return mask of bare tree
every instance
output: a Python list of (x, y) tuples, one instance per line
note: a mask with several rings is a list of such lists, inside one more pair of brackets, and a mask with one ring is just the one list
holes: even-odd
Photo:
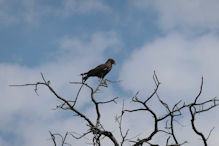
[[(101, 141), (105, 138), (107, 138), (116, 146), (130, 145), (135, 146), (142, 146), (143, 144), (152, 146), (156, 146), (160, 145), (156, 143), (154, 144), (151, 142), (155, 135), (158, 135), (158, 133), (164, 133), (166, 136), (166, 140), (162, 145), (171, 146), (180, 146), (189, 143), (189, 141), (181, 141), (176, 134), (174, 125), (178, 122), (176, 118), (183, 115), (182, 110), (188, 110), (190, 115), (191, 121), (190, 123), (193, 131), (201, 138), (203, 145), (207, 146), (208, 139), (213, 129), (212, 128), (207, 135), (198, 129), (195, 124), (197, 114), (200, 114), (208, 111), (219, 105), (219, 101), (216, 97), (200, 102), (199, 103), (199, 99), (202, 93), (203, 85), (203, 76), (201, 79), (201, 83), (199, 91), (197, 95), (192, 102), (186, 103), (181, 100), (176, 103), (172, 107), (161, 98), (158, 93), (158, 90), (161, 84), (155, 72), (154, 71), (153, 78), (155, 84), (155, 88), (153, 92), (147, 97), (139, 98), (139, 92), (136, 93), (129, 104), (138, 104), (138, 108), (130, 109), (125, 109), (125, 105), (124, 100), (121, 104), (122, 108), (120, 113), (116, 116), (116, 120), (114, 121), (118, 123), (118, 130), (120, 134), (120, 138), (116, 137), (112, 130), (106, 130), (101, 122), (101, 116), (104, 112), (99, 109), (100, 105), (104, 105), (110, 103), (117, 103), (119, 99), (116, 97), (110, 100), (106, 101), (97, 101), (95, 98), (96, 93), (103, 87), (107, 87), (108, 82), (114, 83), (116, 81), (111, 81), (106, 79), (102, 79), (99, 83), (97, 87), (92, 87), (88, 84), (83, 82), (70, 82), (70, 84), (76, 84), (81, 85), (79, 89), (74, 100), (68, 100), (64, 97), (59, 95), (53, 88), (49, 80), (46, 80), (43, 74), (41, 72), (42, 82), (18, 85), (9, 85), (12, 86), (34, 86), (34, 91), (37, 93), (38, 86), (42, 85), (47, 87), (54, 96), (61, 101), (61, 104), (56, 106), (56, 109), (69, 110), (73, 113), (77, 115), (80, 119), (86, 121), (87, 125), (87, 131), (83, 133), (79, 134), (74, 132), (67, 131), (64, 136), (59, 133), (53, 133), (49, 131), (51, 138), (53, 142), (54, 146), (57, 146), (57, 138), (61, 139), (60, 146), (71, 145), (71, 144), (67, 142), (67, 138), (71, 138), (78, 139), (86, 138), (87, 135), (92, 135), (91, 143), (95, 146), (101, 146)], [(123, 128), (123, 116), (132, 116), (131, 113), (141, 112), (139, 111), (150, 113), (154, 121), (152, 125), (153, 129), (150, 134), (142, 138), (138, 136), (130, 138), (128, 135), (132, 127), (128, 127), (130, 128), (125, 130)], [(86, 114), (76, 108), (77, 101), (80, 93), (83, 86), (90, 90), (90, 98), (95, 109), (96, 118), (94, 122), (86, 116)], [(155, 111), (147, 104), (153, 99), (158, 99), (160, 106), (163, 106), (167, 112), (161, 116)], [(159, 126), (162, 122), (166, 123), (165, 127)]]

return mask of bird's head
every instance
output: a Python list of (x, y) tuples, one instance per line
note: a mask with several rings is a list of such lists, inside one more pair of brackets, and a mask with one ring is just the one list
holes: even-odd
[(106, 61), (109, 62), (112, 64), (116, 64), (115, 60), (111, 58), (110, 58)]

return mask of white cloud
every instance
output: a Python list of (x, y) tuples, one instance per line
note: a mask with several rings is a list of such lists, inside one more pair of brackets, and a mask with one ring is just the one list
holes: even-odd
[(75, 13), (89, 14), (91, 12), (111, 12), (110, 6), (109, 8), (106, 4), (103, 4), (105, 3), (101, 0), (64, 0), (63, 3), (64, 9), (60, 11), (64, 11), (62, 12), (67, 16), (71, 15)]
[(48, 16), (53, 17), (62, 17), (71, 16), (71, 15), (76, 13), (83, 14), (90, 14), (94, 12), (102, 12), (106, 13), (111, 12), (111, 9), (101, 0), (66, 0), (62, 1), (59, 5), (56, 5), (52, 3), (47, 3), (35, 0), (12, 0), (14, 1), (1, 0), (0, 3), (0, 25), (5, 26), (9, 26), (18, 24), (22, 23), (26, 24), (37, 25), (41, 23), (42, 19)]
[(8, 146), (10, 145), (6, 142), (8, 141), (6, 141), (0, 137), (0, 145), (4, 146)]
[(0, 3), (0, 24), (7, 24), (14, 23), (18, 20), (16, 20), (15, 16), (14, 16), (11, 14), (9, 5), (6, 0), (1, 0)]
[(73, 58), (82, 58), (87, 60), (88, 59), (93, 59), (97, 61), (99, 60), (103, 60), (102, 55), (106, 53), (104, 52), (111, 52), (111, 54), (115, 54), (119, 52), (121, 44), (121, 40), (119, 36), (114, 32), (112, 31), (108, 31), (110, 32), (97, 32), (88, 37), (85, 37), (83, 41), (82, 41), (75, 37), (71, 37), (67, 36), (61, 39), (60, 44), (61, 48), (61, 52), (65, 52), (66, 53)]
[(188, 0), (184, 1), (179, 1), (170, 0), (166, 1), (160, 1), (156, 3), (156, 7), (159, 12), (160, 16), (160, 23), (161, 27), (169, 29), (171, 28), (180, 27), (190, 27), (194, 29), (198, 27), (198, 28), (211, 29), (217, 29), (219, 25), (219, 16), (217, 15), (219, 11), (217, 7), (219, 3), (219, 1), (215, 0), (206, 1), (204, 0), (191, 0), (193, 1)]
[[(32, 68), (9, 64), (0, 64), (0, 78), (1, 82), (0, 87), (1, 97), (0, 116), (3, 120), (0, 124), (0, 134), (10, 134), (14, 136), (19, 136), (24, 146), (45, 145), (50, 145), (52, 141), (49, 138), (49, 130), (63, 133), (70, 128), (70, 130), (79, 132), (85, 130), (84, 123), (77, 119), (68, 115), (63, 112), (51, 110), (58, 103), (46, 88), (39, 87), (39, 96), (35, 95), (32, 87), (27, 87), (11, 88), (6, 85), (34, 82), (41, 80), (39, 72), (43, 72), (46, 78), (51, 80), (51, 84), (57, 92), (63, 96), (70, 98), (74, 97), (79, 86), (69, 85), (68, 81), (80, 81), (80, 73), (88, 70), (96, 65), (105, 61), (108, 52), (118, 53), (118, 48), (121, 44), (120, 39), (115, 32), (99, 32), (79, 40), (77, 37), (65, 36), (60, 41), (60, 54), (51, 62)], [(213, 34), (204, 35), (196, 38), (187, 38), (176, 33), (158, 39), (148, 44), (135, 51), (131, 57), (125, 62), (121, 71), (120, 77), (123, 81), (122, 87), (134, 93), (140, 89), (140, 96), (144, 97), (152, 92), (154, 87), (152, 77), (153, 71), (155, 69), (162, 84), (159, 93), (164, 100), (172, 104), (181, 99), (188, 101), (192, 99), (197, 93), (199, 89), (201, 76), (204, 75), (204, 92), (205, 98), (212, 97), (218, 94), (218, 78), (219, 70), (217, 67), (219, 49), (218, 36)], [(158, 13), (160, 26), (165, 30), (171, 30), (177, 28), (185, 29), (192, 28), (214, 29), (218, 28), (217, 1), (173, 1), (169, 0), (165, 1), (147, 1), (139, 0), (134, 2), (138, 7), (149, 8), (151, 5)], [(0, 6), (0, 22), (9, 23), (16, 23), (22, 21), (33, 23), (36, 19), (52, 13), (70, 16), (75, 13), (88, 14), (95, 12), (111, 12), (111, 10), (102, 0), (87, 1), (71, 0), (65, 0), (59, 8), (45, 6), (41, 8), (35, 0), (22, 0), (21, 4), (24, 9), (21, 13), (16, 14), (12, 13), (11, 8), (15, 3), (10, 3), (6, 0), (2, 0), (0, 3), (5, 5)], [(135, 129), (130, 132), (130, 137), (133, 137), (140, 133), (149, 132), (153, 123), (151, 116), (146, 113), (144, 118), (140, 112), (124, 118), (124, 128)], [(117, 125), (112, 123), (114, 122), (114, 116), (121, 109), (121, 105), (109, 104), (105, 106), (101, 106), (103, 117), (104, 126), (112, 130), (118, 138), (119, 132), (115, 130)], [(89, 101), (89, 91), (83, 89), (80, 97), (78, 101), (78, 108), (83, 109), (92, 119), (96, 118), (93, 114), (94, 108), (88, 106)], [(208, 120), (215, 116), (215, 112), (211, 112), (210, 114), (202, 116), (200, 121), (200, 125), (210, 125), (218, 127), (218, 119)], [(115, 96), (115, 92), (110, 87), (96, 97), (100, 100), (104, 100)], [(189, 141), (193, 141), (194, 133), (185, 128), (184, 134), (179, 136)], [(209, 140), (210, 145), (217, 143), (217, 138), (219, 134), (217, 128), (212, 134)], [(84, 139), (80, 141), (69, 139), (73, 144), (80, 145), (86, 145)], [(0, 145), (9, 145), (2, 135), (0, 138)], [(152, 102), (153, 109), (162, 112), (161, 108), (154, 102)], [(190, 144), (199, 146), (201, 140), (197, 140), (199, 143), (194, 142)], [(104, 141), (104, 145), (112, 145), (109, 141)], [(134, 105), (126, 105), (132, 109)], [(184, 118), (182, 122), (188, 123)], [(210, 130), (208, 126), (204, 131)], [(87, 82), (92, 83), (92, 79)], [(176, 132), (181, 132), (180, 128)], [(101, 99), (103, 95), (105, 98)]]
[(145, 89), (145, 87), (149, 87), (153, 83), (151, 78), (154, 70), (156, 70), (158, 75), (163, 83), (168, 86), (168, 89), (179, 91), (194, 89), (199, 85), (201, 76), (204, 75), (206, 81), (208, 84), (208, 80), (213, 81), (214, 85), (216, 85), (215, 80), (217, 80), (217, 74), (219, 70), (214, 67), (217, 65), (218, 60), (217, 55), (219, 51), (218, 46), (219, 48), (218, 37), (212, 34), (203, 36), (199, 38), (193, 39), (188, 39), (177, 34), (171, 34), (163, 38), (160, 38), (150, 43), (145, 45), (134, 53), (124, 65), (122, 69), (121, 76), (127, 84), (124, 82), (124, 88), (132, 90)]
[[(7, 144), (5, 138), (4, 133), (9, 139), (12, 134), (12, 142), (8, 145), (16, 145), (17, 139), (25, 146), (33, 145), (51, 145), (52, 140), (49, 140), (49, 130), (56, 132), (64, 132), (68, 130), (78, 132), (85, 131), (84, 123), (73, 116), (68, 112), (56, 110), (51, 110), (56, 107), (56, 105), (60, 103), (48, 90), (46, 87), (39, 87), (38, 92), (39, 96), (36, 95), (34, 91), (34, 87), (9, 87), (10, 84), (16, 84), (33, 83), (42, 80), (40, 76), (40, 72), (43, 72), (45, 78), (51, 81), (51, 85), (60, 95), (70, 99), (74, 98), (80, 86), (69, 84), (70, 81), (81, 81), (80, 73), (84, 72), (93, 67), (93, 66), (106, 61), (105, 55), (104, 54), (107, 49), (114, 49), (120, 42), (116, 34), (112, 32), (102, 32), (94, 34), (85, 40), (80, 40), (76, 38), (63, 38), (60, 42), (60, 47), (61, 51), (67, 49), (68, 53), (61, 54), (51, 62), (34, 67), (31, 68), (13, 64), (0, 64), (0, 78), (1, 82), (0, 86), (1, 98), (1, 102), (0, 111), (1, 122), (0, 125), (0, 144)], [(90, 103), (89, 94), (89, 90), (83, 88), (78, 101), (78, 108), (89, 112), (90, 106), (87, 105)], [(80, 141), (72, 140), (74, 144), (85, 145), (84, 140)], [(107, 92), (106, 99), (112, 97), (111, 92)], [(87, 81), (92, 85), (92, 78)], [(88, 116), (92, 117), (92, 113)]]
[[(219, 61), (217, 55), (219, 52), (219, 42), (218, 44), (219, 36), (212, 34), (205, 35), (195, 38), (188, 38), (176, 33), (174, 33), (158, 39), (150, 43), (146, 44), (142, 47), (134, 52), (130, 58), (124, 63), (120, 73), (120, 79), (124, 80), (123, 81), (121, 86), (127, 90), (131, 90), (133, 94), (139, 90), (140, 90), (140, 97), (145, 98), (151, 93), (152, 93), (155, 86), (152, 78), (153, 72), (155, 69), (161, 84), (162, 82), (159, 92), (162, 99), (171, 105), (173, 105), (181, 99), (187, 103), (193, 100), (199, 91), (202, 74), (204, 77), (204, 85), (203, 94), (200, 99), (200, 100), (212, 98), (218, 95), (218, 78), (219, 70), (216, 65)], [(205, 114), (196, 118), (198, 119), (197, 123), (199, 128), (207, 134), (213, 126), (218, 127), (218, 118), (214, 116), (217, 109), (210, 112), (206, 115), (213, 117), (215, 122), (209, 123)], [(187, 127), (184, 132), (187, 133), (182, 136), (183, 139), (187, 139), (194, 145), (200, 145), (200, 141), (192, 139), (190, 137), (197, 138)], [(209, 143), (216, 144), (215, 138), (219, 135), (217, 128), (209, 139)], [(152, 101), (151, 106), (160, 111), (158, 104)], [(187, 124), (190, 118), (186, 117), (178, 121), (182, 122), (188, 119)], [(208, 125), (207, 128), (202, 128), (203, 125)]]
[[(0, 116), (4, 119), (0, 124), (0, 128), (3, 133), (9, 133), (19, 137), (24, 142), (23, 145), (51, 145), (52, 141), (47, 139), (50, 139), (48, 131), (59, 132), (64, 133), (66, 130), (80, 132), (86, 130), (85, 124), (70, 114), (70, 116), (63, 111), (57, 111), (51, 110), (58, 103), (46, 88), (40, 87), (38, 92), (40, 96), (35, 95), (33, 88), (29, 87), (12, 88), (7, 86), (9, 84), (16, 84), (34, 82), (40, 80), (40, 72), (43, 72), (46, 78), (51, 80), (51, 84), (60, 95), (71, 98), (75, 96), (77, 90), (76, 86), (67, 84), (70, 81), (80, 81), (80, 76), (78, 76), (82, 71), (86, 70), (92, 65), (100, 63), (98, 58), (104, 58), (104, 51), (119, 43), (114, 34), (112, 36), (107, 33), (98, 33), (93, 35), (85, 41), (70, 38), (63, 38), (59, 46), (70, 51), (70, 53), (59, 56), (63, 59), (58, 59), (52, 62), (33, 68), (22, 67), (18, 65), (0, 64), (0, 78), (1, 82), (0, 87), (2, 97), (1, 100), (4, 104), (0, 108)], [(208, 73), (213, 69), (208, 65), (215, 62), (205, 58), (214, 58), (217, 53), (217, 36), (212, 35), (204, 36), (191, 42), (177, 34), (173, 34), (153, 42), (149, 45), (145, 45), (142, 49), (135, 52), (132, 57), (122, 70), (124, 86), (126, 89), (130, 89), (134, 91), (141, 89), (149, 94), (148, 88), (152, 90), (151, 83), (150, 83), (153, 70), (156, 67), (158, 75), (162, 83), (163, 93), (166, 88), (168, 92), (178, 92), (174, 95), (183, 95), (182, 92), (191, 92), (190, 88), (195, 89), (191, 95), (196, 94), (199, 87), (201, 71), (209, 67), (209, 72), (204, 72), (206, 75), (205, 79), (211, 82), (204, 85), (207, 87), (212, 84), (215, 76), (209, 77)], [(145, 118), (140, 112), (129, 117), (125, 116), (124, 121), (124, 129), (130, 128), (130, 133), (129, 137), (133, 137), (139, 134), (143, 134), (139, 137), (145, 136), (145, 131), (150, 132), (153, 121), (149, 114), (144, 114)], [(110, 104), (101, 107), (104, 125), (108, 129), (112, 130), (116, 137), (119, 137), (119, 133), (116, 129), (117, 124), (114, 124), (114, 116), (121, 108), (121, 99), (118, 105)], [(90, 101), (88, 93), (84, 90), (79, 99), (80, 104), (79, 108), (84, 107), (87, 115), (92, 119), (96, 118), (93, 112), (95, 108), (87, 105)], [(115, 97), (115, 93), (111, 88), (107, 88), (96, 97), (102, 101), (111, 97)], [(78, 141), (71, 138), (67, 140), (76, 145), (87, 145), (88, 140), (84, 139)], [(209, 142), (215, 144), (215, 138), (219, 132), (215, 130)], [(79, 54), (86, 51), (94, 52), (91, 58)], [(107, 146), (113, 145), (107, 140), (102, 143)], [(216, 118), (215, 122), (209, 124), (218, 127)], [(143, 62), (146, 69), (137, 65)], [(1, 136), (0, 143), (4, 144), (5, 140)], [(128, 105), (125, 107), (133, 108), (134, 105)], [(156, 108), (160, 108), (153, 103), (150, 103)], [(130, 67), (127, 72), (126, 67)], [(206, 49), (210, 49), (210, 53)], [(216, 92), (216, 89), (211, 90)], [(211, 87), (218, 87), (214, 85)], [(130, 103), (128, 100), (126, 104)], [(142, 119), (137, 121), (135, 119)], [(193, 63), (196, 68), (194, 69)], [(174, 100), (172, 97), (170, 100)]]
[(210, 1), (202, 0), (185, 0), (181, 1), (169, 0), (162, 1), (164, 0), (151, 1), (149, 0), (143, 1), (145, 0), (138, 0), (136, 1), (131, 1), (132, 5), (134, 2), (134, 6), (137, 6), (137, 8), (145, 9), (153, 8), (157, 13), (159, 25), (163, 30), (181, 29), (183, 30), (192, 29), (194, 33), (194, 31), (201, 31), (201, 29), (210, 30), (215, 30), (219, 28), (219, 15), (218, 17), (219, 10), (217, 6), (219, 5), (219, 1), (217, 0), (208, 0)]
[(9, 26), (14, 25), (22, 23), (27, 24), (35, 24), (33, 25), (39, 24), (42, 18), (50, 13), (55, 10), (51, 6), (47, 5), (42, 5), (35, 0), (12, 0), (14, 1), (1, 0), (0, 9), (0, 24), (3, 26)]

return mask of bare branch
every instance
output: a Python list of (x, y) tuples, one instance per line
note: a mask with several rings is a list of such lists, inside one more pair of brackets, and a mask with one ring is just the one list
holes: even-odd
[(214, 126), (210, 131), (206, 139), (207, 140), (208, 140), (211, 134), (214, 129)]
[(194, 103), (196, 103), (202, 92), (203, 84), (203, 75), (201, 79), (201, 84), (199, 92), (195, 99)]
[(124, 100), (123, 100), (121, 113), (120, 116), (116, 117), (116, 122), (118, 123), (119, 127), (120, 136), (122, 137), (122, 141), (120, 142), (120, 146), (123, 146), (124, 142), (129, 139), (126, 139), (127, 135), (128, 135), (129, 129), (126, 130), (125, 134), (123, 134), (122, 125), (123, 116), (124, 112)]
[(84, 84), (82, 84), (78, 91), (76, 96), (75, 99), (75, 100), (72, 106), (74, 107), (76, 103), (80, 92)]
[[(193, 131), (202, 138), (202, 140), (205, 146), (207, 146), (207, 140), (203, 134), (204, 133), (199, 132), (195, 126), (195, 122), (194, 124), (195, 121), (196, 109), (194, 105), (195, 105), (202, 92), (203, 82), (203, 78), (202, 76), (201, 83), (201, 84), (199, 92), (194, 101), (189, 107), (189, 109), (191, 117), (191, 123)], [(193, 110), (192, 109), (194, 109), (194, 113)]]
[[(55, 146), (57, 145), (56, 137), (61, 138), (61, 142), (57, 141), (63, 146), (72, 144), (67, 143), (66, 139), (70, 136), (76, 139), (84, 138), (90, 141), (95, 146), (101, 146), (102, 140), (106, 138), (110, 139), (115, 146), (122, 146), (126, 143), (131, 144), (134, 146), (143, 146), (143, 144), (147, 144), (151, 146), (158, 146), (158, 144), (152, 144), (151, 141), (155, 135), (161, 132), (167, 136), (166, 142), (166, 146), (181, 146), (189, 142), (186, 141), (182, 142), (178, 139), (175, 132), (176, 128), (175, 124), (177, 123), (184, 126), (175, 119), (181, 116), (184, 114), (184, 109), (188, 109), (191, 117), (191, 122), (192, 129), (197, 135), (201, 137), (204, 145), (207, 146), (207, 142), (214, 128), (210, 130), (210, 131), (207, 137), (205, 137), (204, 133), (200, 132), (195, 125), (196, 115), (210, 110), (219, 105), (219, 100), (215, 97), (211, 99), (200, 102), (198, 101), (201, 96), (203, 88), (203, 77), (201, 78), (201, 82), (199, 91), (192, 102), (186, 104), (186, 103), (180, 100), (172, 106), (161, 98), (158, 93), (158, 90), (161, 84), (157, 76), (154, 70), (153, 76), (153, 80), (155, 85), (154, 89), (150, 95), (146, 97), (140, 98), (138, 97), (139, 91), (136, 93), (129, 104), (136, 103), (138, 107), (131, 109), (125, 109), (124, 101), (123, 100), (121, 113), (117, 116), (115, 121), (118, 123), (118, 131), (121, 137), (121, 141), (119, 142), (112, 132), (104, 128), (101, 118), (101, 114), (103, 114), (100, 108), (100, 104), (102, 106), (109, 103), (117, 103), (118, 96), (109, 100), (104, 101), (100, 101), (96, 100), (95, 96), (103, 85), (103, 87), (108, 87), (107, 82), (114, 83), (118, 83), (122, 81), (111, 81), (107, 79), (101, 79), (98, 85), (94, 88), (88, 84), (84, 82), (70, 82), (70, 84), (79, 84), (80, 87), (75, 96), (73, 100), (68, 100), (64, 97), (59, 95), (53, 88), (50, 84), (49, 79), (48, 82), (42, 73), (41, 74), (42, 81), (34, 83), (17, 85), (8, 85), (13, 87), (30, 86), (34, 86), (34, 91), (38, 96), (38, 85), (46, 86), (49, 90), (60, 102), (55, 109), (69, 110), (73, 112), (73, 114), (86, 121), (88, 128), (86, 132), (79, 134), (75, 132), (66, 132), (64, 136), (60, 135), (62, 134), (49, 132), (54, 145)], [(151, 132), (143, 138), (139, 138), (139, 135), (132, 138), (128, 138), (129, 131), (133, 129), (123, 129), (123, 117), (139, 111), (146, 112), (150, 114), (153, 120), (153, 128)], [(95, 120), (91, 121), (89, 117), (84, 113), (76, 108), (77, 101), (81, 92), (84, 86), (90, 93), (91, 106), (95, 107)], [(154, 111), (150, 105), (150, 101), (154, 100), (154, 96), (156, 96), (159, 102), (157, 103), (161, 106), (165, 108), (166, 112), (163, 116), (158, 116), (158, 112)], [(93, 136), (92, 139), (85, 138), (88, 134)], [(162, 126), (159, 124), (164, 122), (166, 122), (166, 125)]]
[(54, 146), (58, 145), (57, 144), (56, 141), (55, 136), (59, 136), (61, 139), (61, 146), (67, 145), (71, 146), (72, 145), (68, 143), (67, 144), (66, 139), (69, 133), (67, 131), (66, 134), (65, 133), (64, 138), (61, 134), (57, 133), (53, 133), (50, 131), (49, 131), (54, 144)]
[[(71, 132), (69, 133), (73, 138), (77, 139), (86, 138), (87, 139), (85, 136), (91, 133), (93, 131), (89, 131), (87, 132), (86, 132), (81, 135), (75, 132)], [(76, 134), (80, 136), (76, 136), (73, 134)]]
[(51, 132), (50, 130), (49, 132), (54, 144), (54, 146), (58, 146), (56, 144), (55, 137)]
[(161, 83), (159, 81), (155, 71), (154, 70), (154, 75), (153, 76), (154, 82), (156, 86), (156, 88), (155, 88), (153, 93), (144, 101), (145, 104), (156, 94)]
[(104, 79), (107, 81), (111, 83), (118, 83), (122, 82), (122, 80), (114, 81), (108, 79)]
[(112, 99), (107, 101), (98, 102), (98, 104), (104, 104), (112, 102), (117, 103), (116, 100), (117, 99), (120, 97), (116, 97)]
[(28, 84), (18, 85), (9, 85), (12, 86), (34, 86), (43, 85), (48, 87), (48, 88), (55, 96), (57, 98), (67, 105), (69, 108), (71, 110), (77, 114), (77, 115), (81, 117), (86, 121), (90, 124), (88, 125), (94, 126), (94, 124), (90, 121), (91, 120), (86, 117), (88, 116), (86, 116), (82, 113), (72, 106), (71, 106), (70, 102), (67, 101), (66, 98), (59, 96), (54, 89), (50, 86), (49, 81), (47, 82), (44, 77), (42, 73), (41, 72), (41, 76), (44, 82), (40, 82)]

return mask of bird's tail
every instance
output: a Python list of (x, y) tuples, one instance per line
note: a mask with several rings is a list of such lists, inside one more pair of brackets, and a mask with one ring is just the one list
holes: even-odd
[(81, 73), (82, 79), (83, 84), (88, 78), (88, 77), (87, 73)]
[(82, 81), (85, 82), (88, 78), (88, 76), (84, 76), (83, 78), (82, 76)]

